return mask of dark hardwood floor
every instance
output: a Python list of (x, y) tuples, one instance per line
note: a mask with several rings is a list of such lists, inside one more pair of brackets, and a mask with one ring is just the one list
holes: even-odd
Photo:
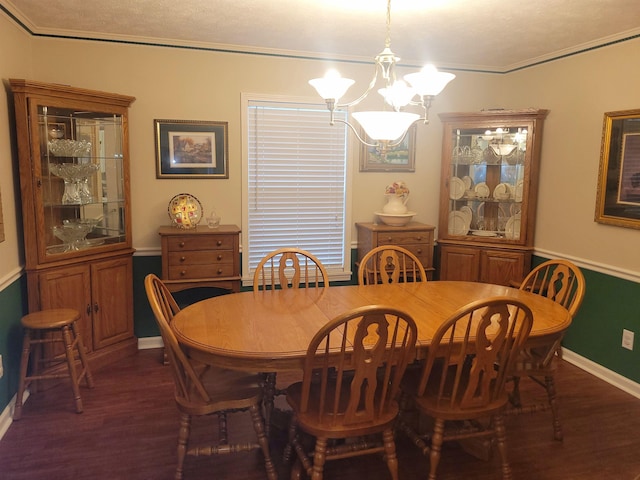
[[(13, 423), (0, 443), (0, 480), (40, 479), (45, 480), (87, 479), (102, 480), (173, 479), (178, 418), (172, 395), (173, 387), (168, 369), (161, 365), (161, 350), (147, 350), (94, 373), (96, 388), (92, 390), (83, 388), (84, 414), (75, 414), (69, 385), (61, 384), (32, 396), (26, 403), (22, 419)], [(567, 480), (602, 479), (633, 480), (640, 477), (640, 401), (564, 361), (557, 379), (565, 438), (564, 442), (553, 441), (550, 413), (508, 417), (509, 454), (514, 480)], [(256, 451), (225, 456), (186, 458), (185, 480), (207, 479), (266, 479), (260, 454)], [(501, 479), (495, 457), (485, 462), (471, 456), (455, 445), (445, 446), (439, 470), (439, 479)], [(388, 472), (380, 457), (371, 456), (327, 463), (325, 479), (389, 479)], [(400, 436), (398, 442), (401, 479), (425, 479), (429, 459), (422, 456)], [(248, 414), (238, 414), (230, 420), (231, 436), (252, 433)], [(273, 453), (278, 465), (285, 439), (284, 431), (274, 429)], [(203, 438), (212, 424), (201, 419), (194, 422), (193, 439)], [(286, 375), (279, 375), (279, 382), (287, 382)], [(542, 389), (535, 387), (536, 394), (542, 394)]]

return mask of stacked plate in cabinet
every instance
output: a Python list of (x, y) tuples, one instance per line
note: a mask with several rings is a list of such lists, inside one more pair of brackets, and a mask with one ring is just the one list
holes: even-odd
[(449, 235), (458, 236), (467, 234), (469, 230), (470, 226), (470, 220), (467, 212), (460, 211), (453, 211), (449, 213), (448, 231)]

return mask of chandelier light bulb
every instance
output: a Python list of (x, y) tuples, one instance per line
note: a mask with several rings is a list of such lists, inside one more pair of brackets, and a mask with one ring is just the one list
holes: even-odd
[(414, 89), (420, 97), (431, 96), (435, 96), (442, 92), (448, 83), (455, 78), (455, 75), (450, 73), (438, 71), (434, 65), (430, 64), (424, 66), (420, 72), (405, 75), (404, 78)]
[(309, 80), (309, 84), (313, 86), (321, 97), (325, 100), (332, 99), (336, 102), (341, 98), (355, 81), (351, 79), (341, 77), (341, 75), (335, 69), (331, 69), (326, 72), (324, 77)]
[(363, 111), (359, 112), (354, 112), (353, 116), (359, 123), (370, 138), (377, 141), (391, 141), (396, 140), (404, 136), (411, 124), (418, 120), (420, 116), (416, 113), (388, 111)]
[(391, 85), (387, 87), (379, 89), (378, 91), (383, 97), (387, 103), (397, 110), (409, 104), (411, 100), (415, 95), (415, 91), (402, 80), (398, 80)]

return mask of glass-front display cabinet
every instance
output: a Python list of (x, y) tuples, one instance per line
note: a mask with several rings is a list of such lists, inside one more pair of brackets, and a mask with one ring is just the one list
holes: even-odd
[(90, 351), (133, 338), (132, 321), (132, 242), (129, 192), (128, 109), (134, 97), (26, 80), (11, 79), (10, 83), (14, 97), (22, 202), (22, 214), (30, 311), (59, 307), (77, 308), (83, 315), (83, 331)]
[(443, 125), (442, 178), (438, 240), (440, 252), (440, 279), (475, 281), (511, 285), (519, 283), (529, 271), (533, 246), (539, 165), (543, 123), (548, 111), (536, 109), (522, 110), (493, 110), (470, 113), (440, 113)]

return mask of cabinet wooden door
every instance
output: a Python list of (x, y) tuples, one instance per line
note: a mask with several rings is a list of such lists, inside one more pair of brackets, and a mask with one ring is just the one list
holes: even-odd
[(38, 281), (41, 309), (62, 308), (72, 308), (78, 310), (81, 316), (80, 326), (85, 347), (89, 351), (93, 350), (92, 333), (91, 296), (91, 279), (90, 270), (87, 265), (78, 265), (48, 270), (38, 275)]
[(90, 264), (61, 267), (39, 273), (39, 285), (41, 309), (54, 308), (74, 308), (81, 313), (81, 326), (84, 343), (88, 351), (94, 351), (133, 337), (133, 316), (132, 261), (130, 257), (91, 262)]
[(480, 251), (473, 248), (450, 246), (441, 246), (441, 257), (440, 280), (477, 281), (479, 276), (480, 262)]
[(91, 282), (93, 322), (93, 343), (96, 350), (133, 337), (133, 320), (132, 316), (133, 304), (132, 263), (131, 257), (96, 262), (91, 265)]
[(488, 250), (482, 252), (480, 270), (480, 281), (486, 283), (491, 283), (505, 285), (509, 286), (524, 279), (525, 272), (530, 264), (530, 253), (524, 253), (505, 251), (494, 251)]

